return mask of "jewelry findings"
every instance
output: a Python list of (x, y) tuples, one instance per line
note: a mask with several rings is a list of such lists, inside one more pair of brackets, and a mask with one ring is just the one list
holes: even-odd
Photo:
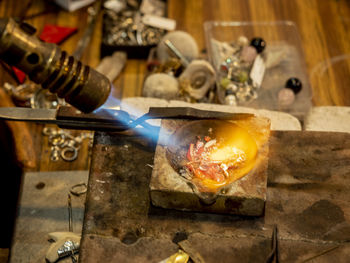
[(104, 35), (103, 40), (107, 45), (116, 46), (141, 46), (154, 45), (158, 44), (160, 40), (163, 36), (165, 34), (166, 30), (149, 26), (142, 23), (141, 15), (138, 10), (133, 10), (127, 9), (118, 13), (112, 10), (105, 10), (104, 27)]
[(85, 139), (89, 140), (89, 147), (92, 147), (93, 132), (81, 132), (78, 136), (74, 136), (67, 130), (62, 129), (45, 127), (43, 130), (43, 135), (48, 137), (48, 142), (51, 150), (50, 155), (50, 160), (56, 162), (60, 160), (60, 158), (65, 161), (71, 162), (77, 159), (78, 155), (81, 145)]
[(211, 41), (217, 55), (220, 59), (217, 72), (219, 80), (219, 87), (225, 96), (223, 103), (230, 105), (236, 105), (257, 99), (258, 95), (258, 91), (260, 88), (265, 71), (265, 64), (263, 52), (267, 43), (261, 38), (253, 38), (250, 42), (245, 36), (240, 36), (234, 43), (221, 42), (214, 39)]

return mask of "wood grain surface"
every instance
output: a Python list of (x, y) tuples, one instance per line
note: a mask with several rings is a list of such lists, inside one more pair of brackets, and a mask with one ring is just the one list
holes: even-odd
[[(346, 0), (168, 0), (168, 16), (176, 20), (178, 29), (187, 31), (197, 40), (200, 50), (205, 49), (203, 23), (210, 20), (229, 21), (270, 21), (289, 20), (295, 22), (298, 28), (300, 35), (309, 77), (313, 93), (313, 102), (315, 106), (327, 105), (350, 106), (350, 100), (350, 73), (350, 39), (349, 35), (350, 23), (350, 2)], [(52, 1), (38, 0), (34, 1), (24, 0), (1, 0), (0, 5), (0, 17), (14, 16), (23, 18), (28, 17), (24, 20), (37, 27), (38, 35), (45, 24), (53, 24), (78, 28), (78, 32), (59, 46), (72, 54), (79, 39), (83, 35), (87, 20), (87, 8), (83, 8), (77, 11), (69, 13), (52, 4)], [(34, 137), (35, 151), (38, 156), (35, 170), (47, 171), (52, 170), (74, 170), (89, 169), (89, 150), (85, 144), (80, 151), (78, 159), (73, 162), (60, 161), (56, 163), (49, 161), (47, 139), (41, 136), (42, 125), (30, 125), (30, 130)], [(114, 83), (113, 95), (118, 99), (140, 95), (144, 76), (146, 69), (144, 60), (129, 60), (122, 74)], [(100, 60), (100, 50), (102, 18), (100, 14), (91, 42), (81, 60), (93, 67), (97, 66)], [(16, 83), (7, 71), (0, 69), (0, 85), (7, 81), (12, 83)], [(44, 11), (47, 13), (37, 16), (34, 15)]]

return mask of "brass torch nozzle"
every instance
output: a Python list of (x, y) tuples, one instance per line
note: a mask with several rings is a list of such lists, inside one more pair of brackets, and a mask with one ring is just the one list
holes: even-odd
[(102, 105), (107, 99), (110, 93), (111, 85), (108, 79), (103, 75), (88, 66), (84, 65), (73, 57), (68, 55), (65, 51), (62, 51), (56, 44), (42, 42), (36, 37), (32, 35), (33, 33), (18, 24), (11, 18), (2, 18), (0, 21), (0, 59), (9, 64), (17, 67), (28, 74), (29, 78), (36, 83), (56, 94), (78, 109), (86, 113), (93, 111)]

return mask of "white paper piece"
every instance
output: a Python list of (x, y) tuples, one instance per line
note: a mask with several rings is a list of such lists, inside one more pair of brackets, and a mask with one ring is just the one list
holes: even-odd
[(144, 15), (142, 18), (142, 22), (147, 25), (158, 28), (164, 29), (170, 31), (175, 30), (176, 26), (176, 21), (172, 19), (162, 17), (151, 15)]
[(109, 0), (105, 2), (104, 3), (104, 8), (111, 10), (117, 13), (118, 13), (125, 9), (126, 7), (126, 3), (123, 1)]
[(96, 1), (94, 0), (55, 0), (55, 2), (63, 8), (71, 12), (81, 8), (90, 4)]
[(255, 85), (257, 85), (257, 87), (259, 87), (261, 86), (265, 71), (265, 64), (263, 58), (259, 55), (258, 54), (254, 61), (254, 63), (250, 72), (250, 77)]
[(160, 0), (143, 0), (141, 4), (140, 9), (141, 13), (164, 17), (165, 16), (165, 12), (166, 6), (165, 2)]

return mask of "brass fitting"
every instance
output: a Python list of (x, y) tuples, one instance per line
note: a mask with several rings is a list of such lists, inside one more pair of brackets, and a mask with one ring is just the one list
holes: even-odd
[(44, 89), (49, 89), (51, 93), (56, 93), (60, 98), (64, 98), (67, 102), (83, 112), (88, 113), (100, 107), (107, 99), (111, 89), (111, 85), (108, 79), (103, 75), (88, 66), (84, 65), (76, 59), (60, 49), (57, 45), (43, 42), (33, 35), (36, 30), (31, 30), (31, 27), (26, 24), (22, 25), (17, 23), (11, 18), (2, 18), (0, 21), (0, 59), (10, 65), (16, 66), (27, 74), (31, 80), (38, 84), (41, 84)]

